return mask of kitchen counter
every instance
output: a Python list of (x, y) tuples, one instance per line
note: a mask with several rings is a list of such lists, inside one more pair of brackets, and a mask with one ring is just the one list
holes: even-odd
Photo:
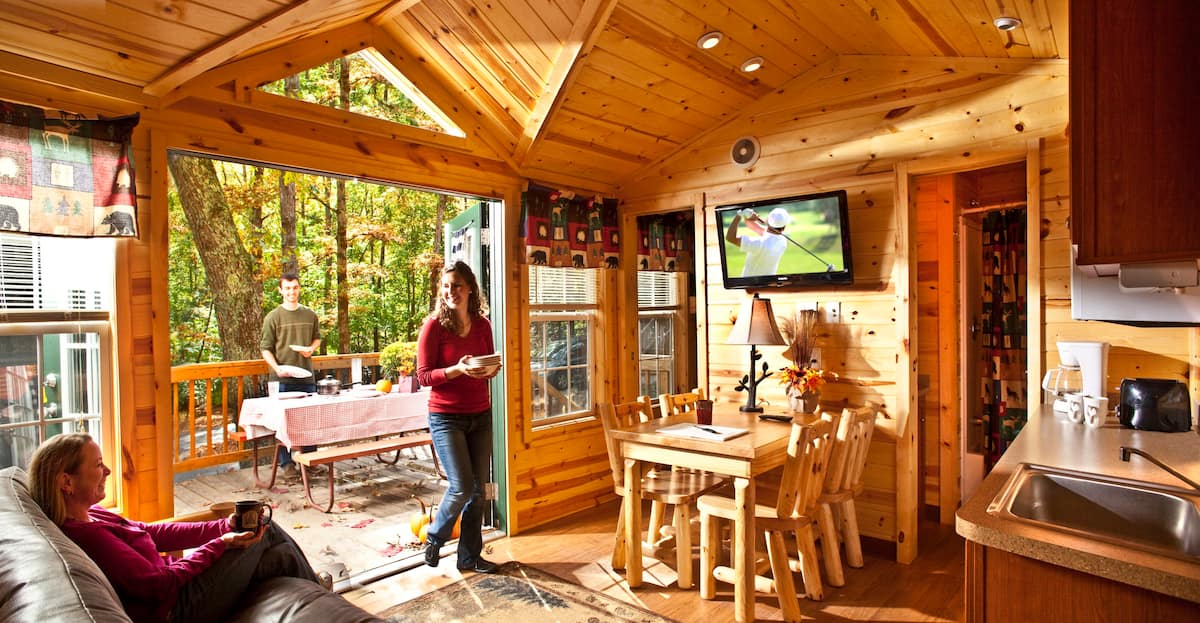
[(1026, 522), (989, 514), (986, 509), (1003, 487), (1019, 463), (1028, 463), (1122, 478), (1189, 490), (1186, 484), (1142, 457), (1132, 456), (1130, 462), (1119, 461), (1119, 446), (1139, 447), (1195, 481), (1200, 481), (1200, 436), (1194, 431), (1178, 433), (1147, 432), (1121, 428), (1112, 417), (1108, 426), (1098, 429), (1071, 422), (1062, 414), (1054, 413), (1049, 405), (1044, 405), (1030, 416), (1030, 420), (975, 493), (956, 513), (956, 531), (965, 538), (985, 546), (1200, 603), (1200, 560), (1187, 561), (1071, 534)]

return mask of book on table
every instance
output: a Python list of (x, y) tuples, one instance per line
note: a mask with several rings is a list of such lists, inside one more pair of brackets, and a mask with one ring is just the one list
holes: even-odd
[(679, 423), (659, 429), (660, 433), (676, 436), (708, 440), (722, 441), (734, 438), (747, 433), (749, 429), (715, 425), (702, 425), (691, 423)]

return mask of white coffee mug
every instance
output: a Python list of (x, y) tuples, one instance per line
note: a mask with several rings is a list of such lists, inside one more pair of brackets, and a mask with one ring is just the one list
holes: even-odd
[(1108, 415), (1108, 401), (1107, 397), (1102, 397), (1086, 396), (1084, 399), (1084, 405), (1085, 421), (1087, 425), (1094, 427), (1102, 427), (1107, 423)]
[(1080, 423), (1083, 421), (1084, 413), (1084, 400), (1086, 395), (1081, 393), (1068, 393), (1064, 396), (1067, 403), (1067, 415), (1071, 422)]
[(280, 383), (277, 381), (268, 381), (268, 397), (274, 397), (278, 396)]

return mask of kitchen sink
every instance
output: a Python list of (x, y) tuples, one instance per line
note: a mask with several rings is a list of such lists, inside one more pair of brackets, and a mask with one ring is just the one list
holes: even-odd
[(1145, 483), (1030, 464), (1020, 464), (988, 508), (989, 513), (1124, 546), (1137, 548), (1200, 563), (1200, 496), (1189, 492)]

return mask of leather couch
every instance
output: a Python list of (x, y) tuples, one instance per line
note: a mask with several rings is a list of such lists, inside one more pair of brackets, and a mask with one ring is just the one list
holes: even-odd
[[(0, 470), (0, 621), (15, 623), (131, 623), (114, 590), (96, 564), (49, 520), (33, 500), (26, 485), (26, 474), (17, 467)], [(243, 608), (231, 618), (231, 622), (353, 623), (382, 621), (315, 583), (294, 578), (275, 578), (256, 587), (247, 593)]]

